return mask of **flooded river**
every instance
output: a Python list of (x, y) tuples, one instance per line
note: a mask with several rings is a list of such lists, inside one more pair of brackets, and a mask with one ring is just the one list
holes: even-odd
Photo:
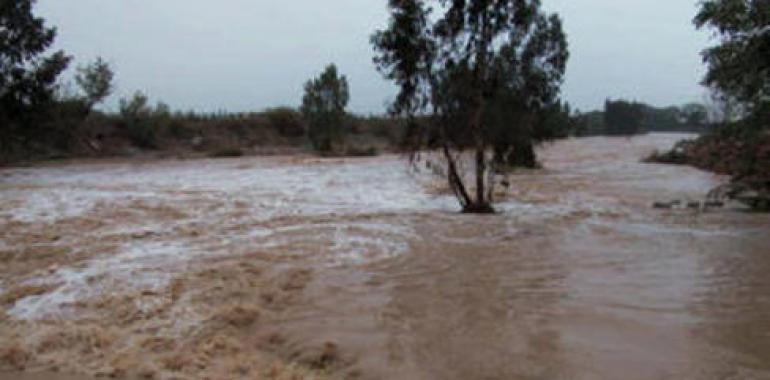
[(770, 216), (731, 208), (709, 211), (652, 209), (653, 201), (699, 200), (726, 179), (691, 168), (639, 163), (651, 151), (671, 147), (683, 135), (650, 135), (631, 138), (591, 138), (562, 141), (542, 148), (541, 156), (545, 169), (512, 175), (508, 192), (493, 216), (459, 215), (455, 199), (429, 190), (429, 174), (413, 170), (401, 157), (325, 160), (305, 157), (245, 158), (219, 160), (78, 163), (0, 170), (0, 369), (55, 372), (89, 375), (133, 375), (174, 378), (527, 379), (770, 379)]

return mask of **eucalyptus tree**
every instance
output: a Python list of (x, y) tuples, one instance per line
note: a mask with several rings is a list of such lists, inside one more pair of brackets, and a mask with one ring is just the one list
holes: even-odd
[(301, 111), (308, 124), (308, 136), (315, 149), (323, 153), (330, 153), (344, 138), (344, 131), (345, 109), (349, 100), (349, 87), (346, 77), (339, 75), (337, 67), (331, 63), (319, 77), (309, 80), (305, 85), (305, 92), (302, 102)]
[[(371, 38), (376, 54), (374, 62), (384, 77), (395, 82), (401, 88), (391, 108), (393, 113), (403, 116), (408, 120), (414, 149), (423, 149), (436, 141), (447, 161), (449, 186), (457, 197), (464, 212), (481, 213), (493, 212), (493, 185), (491, 150), (511, 146), (525, 146), (534, 139), (531, 130), (533, 113), (553, 100), (558, 94), (568, 56), (566, 40), (559, 17), (542, 12), (540, 0), (389, 0), (390, 17), (388, 27), (375, 33)], [(457, 163), (458, 153), (470, 148), (473, 154), (475, 185), (467, 187)]]
[(703, 59), (709, 68), (704, 79), (704, 84), (718, 91), (725, 97), (735, 99), (744, 105), (749, 112), (756, 112), (761, 107), (767, 107), (770, 103), (770, 0), (706, 0), (701, 3), (699, 11), (693, 22), (700, 29), (706, 28), (712, 30), (719, 43), (703, 51)]
[(55, 28), (46, 27), (43, 19), (33, 15), (34, 0), (15, 0), (11, 1), (0, 1), (0, 147), (8, 148), (13, 143), (25, 140), (37, 134), (33, 128), (37, 125), (36, 120), (45, 108), (53, 102), (55, 85), (58, 77), (68, 66), (70, 59), (61, 50), (45, 57), (44, 53), (52, 46), (56, 36)]

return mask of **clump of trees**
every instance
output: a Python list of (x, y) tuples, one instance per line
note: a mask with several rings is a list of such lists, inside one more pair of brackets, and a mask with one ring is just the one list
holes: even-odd
[(603, 110), (590, 112), (575, 116), (573, 131), (582, 136), (600, 135), (617, 136), (628, 136), (641, 133), (662, 132), (680, 132), (701, 133), (707, 131), (713, 123), (710, 113), (714, 113), (706, 105), (695, 103), (686, 104), (682, 106), (656, 107), (641, 102), (622, 100), (624, 99), (613, 100), (607, 99)]
[[(459, 1), (437, 0), (389, 0), (390, 20), (388, 27), (374, 34), (371, 39), (377, 54), (374, 61), (381, 74), (401, 88), (391, 108), (393, 113), (408, 120), (408, 141), (415, 150), (438, 146), (447, 162), (448, 183), (465, 212), (482, 213), (493, 212), (494, 156), (501, 160), (532, 155), (532, 146), (536, 139), (536, 113), (557, 101), (568, 56), (566, 39), (558, 15), (544, 13), (538, 0), (477, 0)], [(474, 186), (468, 186), (458, 164), (459, 156), (466, 150), (472, 151)]]
[(310, 80), (304, 85), (305, 92), (300, 109), (308, 125), (308, 137), (314, 149), (325, 154), (329, 154), (341, 149), (345, 142), (344, 123), (346, 115), (345, 109), (349, 100), (349, 89), (347, 77), (339, 75), (336, 65), (330, 64), (319, 77)]
[(154, 108), (149, 105), (149, 100), (147, 96), (141, 92), (137, 92), (130, 98), (126, 99), (124, 98), (119, 100), (119, 116), (118, 125), (121, 132), (135, 145), (140, 148), (149, 149), (157, 149), (157, 136), (161, 129), (167, 122), (172, 117), (168, 106), (161, 102)]
[(59, 78), (73, 59), (62, 51), (48, 53), (57, 35), (55, 28), (46, 26), (45, 21), (33, 14), (34, 0), (20, 0), (0, 2), (0, 161), (21, 155), (26, 156), (37, 153), (44, 154), (52, 150), (66, 151), (79, 144), (85, 144), (79, 129), (83, 122), (92, 112), (94, 107), (110, 95), (113, 89), (113, 72), (109, 64), (100, 58), (88, 65), (79, 67), (75, 79), (79, 93), (67, 93), (60, 83)]
[(645, 113), (644, 105), (636, 102), (614, 101), (607, 100), (605, 104), (604, 118), (605, 130), (608, 135), (632, 135), (637, 133), (641, 130), (641, 126)]
[(41, 132), (53, 139), (52, 143), (42, 146), (43, 150), (47, 147), (53, 147), (60, 151), (70, 151), (77, 147), (86, 147), (90, 150), (94, 148), (82, 129), (86, 120), (92, 116), (95, 106), (101, 102), (112, 93), (114, 87), (113, 82), (114, 74), (111, 67), (101, 58), (97, 58), (94, 62), (87, 65), (78, 67), (75, 79), (77, 90), (73, 92), (66, 91), (60, 87), (56, 91), (54, 99), (48, 107), (49, 113), (43, 114), (44, 118), (38, 121)]

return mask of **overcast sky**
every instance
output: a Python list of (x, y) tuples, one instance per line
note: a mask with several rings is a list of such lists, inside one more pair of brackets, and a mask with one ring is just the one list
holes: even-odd
[[(351, 82), (350, 110), (361, 113), (382, 113), (396, 89), (380, 77), (371, 62), (373, 55), (368, 36), (387, 22), (386, 0), (220, 0), (39, 0), (36, 11), (60, 30), (56, 46), (75, 56), (75, 64), (83, 64), (101, 55), (113, 65), (117, 74), (117, 93), (107, 104), (113, 108), (118, 98), (140, 90), (148, 94), (153, 101), (162, 100), (176, 109), (247, 111), (282, 105), (297, 106), (301, 101), (303, 83), (330, 62), (335, 62)], [(694, 31), (691, 21), (696, 11), (697, 0), (542, 0), (546, 9), (561, 13), (569, 39), (571, 56), (563, 92), (565, 98), (583, 111), (600, 108), (607, 97), (636, 99), (660, 106), (702, 100), (705, 91), (698, 83), (704, 71), (698, 54), (708, 43), (707, 34)]]

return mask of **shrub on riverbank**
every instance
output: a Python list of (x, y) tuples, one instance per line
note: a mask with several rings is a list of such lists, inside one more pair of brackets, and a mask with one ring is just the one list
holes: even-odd
[(733, 184), (738, 184), (749, 189), (757, 195), (753, 198), (770, 199), (770, 129), (756, 119), (748, 119), (740, 122), (726, 123), (694, 140), (688, 140), (680, 142), (670, 151), (661, 153), (656, 152), (644, 161), (651, 162), (689, 165), (702, 169), (725, 175), (729, 175), (732, 179)]

